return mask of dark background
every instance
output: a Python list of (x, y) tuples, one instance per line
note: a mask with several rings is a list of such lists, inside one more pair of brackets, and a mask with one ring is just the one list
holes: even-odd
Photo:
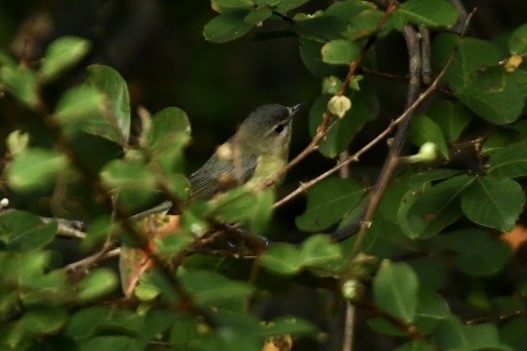
[[(280, 21), (268, 23), (233, 43), (216, 44), (205, 41), (202, 34), (203, 26), (216, 15), (211, 9), (209, 1), (187, 0), (17, 0), (1, 0), (0, 5), (0, 50), (35, 66), (48, 43), (61, 36), (72, 35), (88, 38), (94, 45), (86, 59), (42, 92), (52, 106), (64, 90), (84, 80), (86, 66), (95, 63), (107, 64), (119, 71), (128, 82), (133, 114), (138, 106), (143, 106), (153, 113), (168, 106), (178, 106), (188, 113), (193, 128), (193, 139), (187, 153), (188, 172), (194, 170), (212, 153), (216, 146), (233, 133), (236, 127), (251, 110), (258, 105), (273, 102), (291, 105), (301, 102), (306, 104), (295, 121), (292, 154), (299, 152), (309, 141), (307, 118), (309, 107), (321, 91), (321, 82), (305, 68), (300, 58), (296, 36), (286, 34), (275, 38), (266, 38), (265, 34), (287, 26)], [(523, 0), (476, 0), (464, 2), (469, 12), (476, 4), (478, 8), (468, 35), (501, 43), (510, 31), (527, 21), (527, 2)], [(379, 122), (369, 124), (353, 143), (352, 148), (373, 135), (385, 121), (401, 112), (406, 92), (404, 82), (373, 77), (372, 82), (378, 91), (381, 108)], [(52, 144), (49, 135), (36, 118), (9, 99), (0, 99), (0, 137), (3, 141), (10, 131), (19, 128), (30, 132), (34, 144)], [(329, 296), (313, 296), (316, 292), (297, 286), (272, 303), (272, 312), (263, 307), (260, 314), (270, 316), (278, 310), (282, 313), (300, 313), (315, 321), (321, 303), (330, 307), (333, 302)], [(402, 74), (408, 69), (405, 44), (397, 33), (377, 43), (375, 57), (380, 71)], [(292, 171), (279, 192), (284, 193), (296, 187), (299, 181), (309, 179), (319, 174), (335, 161), (313, 155)], [(383, 338), (372, 340), (365, 324), (360, 322), (356, 343), (370, 349), (390, 348)], [(286, 227), (294, 229), (293, 217), (303, 211), (304, 201), (300, 199), (278, 212)], [(340, 315), (326, 324), (324, 329), (333, 331), (334, 340), (326, 340), (327, 349), (333, 349), (340, 339)], [(378, 148), (369, 153), (361, 163), (374, 169), (384, 160), (384, 150)], [(331, 1), (315, 0), (303, 7), (301, 11), (312, 12), (319, 8), (326, 8)], [(40, 207), (30, 198), (19, 200), (21, 207)]]

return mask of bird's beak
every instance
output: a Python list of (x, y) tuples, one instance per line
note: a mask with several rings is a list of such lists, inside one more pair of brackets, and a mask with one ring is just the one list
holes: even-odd
[(290, 111), (290, 115), (291, 117), (294, 116), (297, 111), (302, 107), (303, 103), (298, 103), (300, 104), (297, 104), (291, 107), (288, 107), (289, 111)]

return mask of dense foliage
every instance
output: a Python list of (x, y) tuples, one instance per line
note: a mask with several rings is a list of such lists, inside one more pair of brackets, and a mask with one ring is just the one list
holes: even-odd
[[(294, 36), (305, 68), (320, 82), (320, 95), (307, 103), (311, 142), (291, 167), (310, 161), (307, 157), (317, 152), (336, 166), (310, 172), (304, 183), (281, 202), (272, 189), (235, 188), (209, 201), (189, 202), (190, 185), (185, 167), (185, 150), (191, 140), (191, 112), (170, 106), (153, 113), (143, 106), (134, 111), (130, 86), (116, 69), (104, 64), (89, 64), (84, 77), (65, 87), (56, 84), (94, 50), (91, 41), (77, 36), (63, 36), (51, 41), (37, 62), (15, 57), (5, 48), (0, 52), (1, 114), (6, 123), (2, 181), (3, 196), (21, 205), (11, 207), (2, 199), (0, 218), (0, 349), (25, 350), (162, 350), (268, 350), (279, 344), (285, 349), (348, 349), (447, 350), (523, 350), (527, 341), (525, 243), (526, 233), (522, 225), (525, 201), (524, 180), (527, 175), (527, 127), (524, 110), (527, 99), (527, 23), (496, 41), (484, 40), (466, 34), (478, 12), (467, 14), (448, 0), (369, 1), (345, 0), (313, 5), (309, 0), (212, 0), (214, 15), (203, 27), (204, 40), (222, 44), (250, 35), (262, 40)], [(383, 45), (404, 45), (406, 39), (408, 75), (383, 74), (380, 70), (392, 58), (381, 54)], [(275, 223), (272, 211), (305, 193), (306, 205), (301, 214), (288, 216), (289, 226)], [(131, 215), (164, 199), (172, 200), (180, 215), (130, 219)], [(406, 99), (406, 107), (384, 99), (379, 76), (400, 82), (390, 93)], [(354, 173), (372, 148), (377, 154), (375, 177)], [(303, 239), (294, 244), (278, 239), (295, 224)], [(264, 233), (274, 238), (268, 246)], [(60, 92), (49, 94), (49, 86)], [(114, 258), (120, 254), (120, 268)]]

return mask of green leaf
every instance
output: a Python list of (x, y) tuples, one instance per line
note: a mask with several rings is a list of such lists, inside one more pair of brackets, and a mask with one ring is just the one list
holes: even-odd
[(150, 170), (142, 162), (133, 160), (122, 160), (118, 159), (108, 163), (101, 171), (100, 175), (103, 181), (113, 192), (117, 194), (117, 204), (121, 209), (130, 213), (135, 213), (140, 209), (149, 204), (155, 195), (156, 187), (156, 181), (154, 176)]
[(0, 213), (0, 240), (5, 245), (7, 249), (20, 251), (31, 250), (42, 248), (53, 241), (57, 228), (57, 221), (52, 221), (46, 224), (38, 217), (32, 214), (17, 210), (13, 211)]
[(229, 280), (224, 276), (212, 271), (187, 271), (179, 277), (181, 282), (197, 303), (202, 306), (228, 306), (234, 304), (241, 307), (253, 292), (253, 288), (248, 283)]
[(206, 40), (216, 43), (223, 43), (237, 39), (245, 35), (252, 29), (254, 25), (246, 22), (244, 20), (248, 13), (240, 10), (235, 12), (231, 12), (220, 14), (208, 22), (204, 27), (203, 34)]
[(472, 221), (481, 225), (498, 229), (501, 231), (511, 231), (514, 227), (525, 204), (525, 195), (521, 186), (513, 180), (508, 178), (496, 178), (487, 176), (477, 177), (474, 182), (463, 195), (461, 199), (461, 207), (466, 216)]
[(337, 73), (337, 67), (332, 65), (327, 64), (322, 61), (321, 50), (324, 44), (318, 41), (310, 39), (304, 38), (300, 38), (300, 43), (299, 48), (300, 52), (300, 56), (306, 68), (313, 74), (318, 77), (322, 77), (331, 75)]
[(114, 291), (118, 284), (118, 280), (115, 274), (112, 270), (102, 268), (93, 271), (88, 274), (76, 287), (77, 291), (77, 298), (83, 301), (87, 301), (102, 297)]
[(489, 69), (482, 73), (477, 75), (461, 89), (455, 89), (454, 93), (466, 106), (486, 120), (492, 123), (500, 125), (511, 123), (517, 120), (521, 114), (525, 106), (525, 100), (513, 77), (499, 68), (497, 69)]
[(448, 350), (482, 350), (505, 351), (513, 351), (512, 348), (500, 342), (496, 325), (488, 323), (481, 324), (463, 325), (457, 318), (453, 317), (448, 320), (441, 323), (439, 329), (434, 334), (433, 342), (439, 349)]
[[(380, 107), (378, 98), (375, 92), (368, 84), (364, 84), (359, 91), (354, 91), (351, 98), (353, 105), (343, 118), (339, 119), (328, 132), (327, 136), (320, 144), (318, 149), (325, 157), (333, 158), (337, 156), (341, 151), (346, 150), (353, 138), (364, 126), (369, 121), (374, 119), (378, 114)], [(329, 98), (327, 95), (321, 95), (314, 103), (309, 112), (309, 127), (311, 135), (315, 135), (317, 128), (322, 122), (322, 116), (326, 109)], [(332, 117), (332, 123), (337, 117)]]
[(260, 7), (251, 10), (244, 19), (244, 22), (250, 24), (256, 25), (271, 17), (273, 14), (272, 9), (268, 7)]
[(90, 49), (91, 45), (89, 41), (82, 38), (70, 36), (65, 36), (54, 41), (47, 47), (42, 66), (39, 72), (40, 78), (43, 81), (48, 82), (56, 78), (59, 74), (68, 69), (80, 61), (87, 53)]
[(310, 1), (308, 0), (255, 0), (256, 3), (264, 3), (272, 5), (276, 5), (276, 8), (278, 12), (283, 13), (296, 8)]
[(527, 52), (527, 24), (524, 24), (514, 30), (509, 37), (507, 42), (509, 50), (511, 54), (516, 54), (520, 55)]
[(295, 219), (295, 223), (300, 230), (314, 232), (323, 230), (334, 224), (341, 219), (345, 212), (358, 205), (364, 193), (364, 189), (359, 182), (349, 179), (335, 178), (329, 178), (318, 184), (307, 192), (307, 206), (306, 211)]
[(432, 250), (436, 250), (440, 252), (447, 252), (452, 253), (452, 251), (457, 252), (456, 262), (460, 270), (470, 275), (477, 276), (490, 276), (495, 274), (501, 270), (507, 264), (511, 257), (511, 251), (507, 244), (495, 237), (488, 230), (460, 230), (435, 238), (431, 246)]
[(492, 153), (488, 162), (488, 174), (497, 177), (508, 177), (513, 178), (527, 175), (527, 141), (522, 141), (503, 148)]
[(377, 8), (376, 5), (367, 1), (347, 0), (332, 3), (325, 11), (326, 15), (338, 17), (350, 23), (356, 20), (360, 16), (364, 16), (364, 12), (370, 10), (374, 10)]
[(103, 113), (105, 99), (103, 94), (95, 87), (87, 85), (81, 85), (67, 91), (61, 98), (56, 107), (54, 114), (60, 122), (67, 125), (75, 122), (82, 121), (88, 122), (94, 114)]
[(523, 317), (524, 318), (516, 318), (504, 323), (499, 330), (499, 336), (500, 340), (514, 348), (514, 350), (521, 350), (527, 343), (527, 318)]
[(65, 310), (59, 307), (49, 305), (47, 306), (41, 306), (29, 309), (22, 317), (19, 322), (24, 329), (34, 334), (50, 334), (58, 331), (67, 321), (67, 314)]
[(460, 137), (475, 115), (462, 104), (458, 102), (453, 103), (449, 101), (443, 100), (430, 108), (427, 113), (430, 117), (441, 129), (447, 141), (450, 143), (457, 141)]
[(429, 28), (447, 28), (455, 24), (458, 17), (458, 12), (452, 4), (445, 0), (410, 0), (403, 3), (397, 8), (392, 16), (388, 21), (387, 26), (392, 25), (401, 32), (405, 25), (410, 24), (423, 25)]
[(393, 263), (384, 259), (373, 281), (373, 293), (375, 302), (380, 308), (398, 318), (408, 323), (413, 322), (415, 318), (417, 310), (417, 301), (419, 284), (417, 276), (410, 266), (404, 263)]
[(409, 133), (409, 139), (415, 146), (420, 146), (427, 142), (433, 142), (437, 148), (440, 152), (442, 157), (447, 160), (449, 159), (449, 152), (447, 144), (444, 136), (442, 131), (438, 125), (429, 117), (425, 115), (421, 115), (423, 116), (418, 116), (412, 120), (412, 122)]
[(213, 0), (216, 4), (222, 7), (229, 8), (251, 8), (253, 4), (253, 2), (249, 0)]
[(423, 239), (433, 236), (459, 218), (462, 214), (459, 201), (461, 195), (469, 185), (473, 182), (474, 178), (467, 175), (459, 175), (448, 179), (434, 186), (422, 194), (416, 194), (414, 189), (410, 190), (402, 200), (403, 205), (399, 209), (398, 217), (400, 218), (401, 227), (410, 238), (418, 238)]
[(87, 132), (107, 139), (115, 142), (123, 146), (128, 143), (130, 132), (130, 102), (126, 83), (119, 73), (111, 67), (103, 65), (92, 65), (88, 67), (89, 78), (88, 83), (105, 95), (105, 110), (88, 124), (84, 128)]
[[(175, 147), (180, 149), (187, 144), (190, 138), (191, 130), (190, 123), (187, 114), (182, 110), (176, 107), (169, 107), (160, 111), (153, 116), (151, 125), (148, 130), (147, 137), (149, 148), (154, 149), (163, 150), (169, 147)], [(174, 140), (178, 141), (175, 144)]]
[(130, 336), (116, 335), (104, 335), (100, 336), (96, 336), (87, 340), (81, 344), (80, 351), (88, 351), (92, 350), (105, 351), (125, 351), (132, 350), (136, 344), (136, 340)]
[(67, 163), (64, 155), (52, 150), (37, 148), (32, 148), (16, 157), (7, 170), (7, 178), (10, 185), (13, 189), (21, 192), (25, 192), (46, 187), (52, 183), (56, 174), (65, 168)]
[(262, 232), (265, 228), (271, 216), (272, 212), (271, 208), (274, 201), (274, 194), (271, 190), (263, 191), (255, 191), (246, 187), (239, 187), (215, 197), (209, 202), (210, 206), (207, 215), (213, 216), (222, 221), (227, 222), (242, 222), (247, 223), (257, 232)]
[(303, 266), (311, 268), (326, 268), (328, 264), (334, 263), (337, 260), (342, 260), (342, 254), (340, 246), (336, 243), (327, 235), (312, 235), (302, 244), (301, 251), (303, 258)]
[(326, 42), (337, 38), (340, 34), (346, 30), (346, 22), (337, 17), (324, 15), (298, 20), (295, 24), (293, 28), (301, 37), (318, 41)]
[(323, 62), (330, 64), (341, 64), (348, 65), (357, 58), (361, 50), (360, 46), (356, 43), (343, 39), (335, 39), (323, 45), (321, 50), (322, 58)]
[(290, 244), (280, 243), (275, 243), (261, 256), (261, 264), (268, 270), (277, 274), (284, 275), (292, 275), (298, 273), (303, 268), (302, 266), (304, 258), (303, 254), (297, 249)]
[(40, 102), (39, 101), (37, 79), (35, 73), (23, 66), (4, 66), (0, 68), (0, 81), (11, 94), (23, 104), (33, 109), (37, 108)]
[(454, 61), (445, 75), (445, 79), (452, 88), (456, 91), (462, 90), (466, 86), (479, 74), (480, 69), (493, 66), (502, 59), (500, 53), (496, 47), (487, 41), (471, 38), (461, 38), (454, 34), (448, 34), (442, 33), (437, 36), (433, 43), (432, 50), (432, 57), (435, 64), (439, 67), (443, 67), (447, 62), (453, 51), (457, 49)]
[[(418, 295), (418, 310), (416, 315), (415, 324), (419, 331), (424, 335), (430, 334), (440, 322), (448, 319), (451, 314), (447, 301), (439, 295), (430, 291), (420, 291)], [(421, 285), (425, 285), (421, 282), (420, 280)]]
[(415, 340), (406, 343), (393, 350), (396, 351), (434, 351), (435, 349), (431, 344), (425, 341)]

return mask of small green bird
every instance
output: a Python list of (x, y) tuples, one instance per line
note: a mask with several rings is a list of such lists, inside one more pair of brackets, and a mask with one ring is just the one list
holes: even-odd
[[(275, 175), (281, 168), (287, 164), (292, 130), (292, 118), (299, 109), (301, 104), (289, 107), (278, 104), (268, 104), (256, 108), (242, 123), (235, 134), (224, 143), (218, 147), (214, 154), (197, 170), (190, 175), (191, 189), (190, 201), (210, 199), (215, 195), (240, 185), (256, 186), (265, 182)], [(133, 219), (143, 218), (149, 214), (165, 212), (173, 206), (169, 200), (155, 207), (132, 217)]]
[(215, 195), (236, 186), (244, 184), (251, 186), (261, 184), (272, 177), (277, 172), (287, 164), (292, 130), (292, 118), (299, 108), (300, 104), (291, 107), (287, 107), (277, 104), (269, 104), (258, 107), (242, 123), (234, 136), (218, 147), (216, 151), (205, 164), (190, 176), (192, 201), (210, 199)]

